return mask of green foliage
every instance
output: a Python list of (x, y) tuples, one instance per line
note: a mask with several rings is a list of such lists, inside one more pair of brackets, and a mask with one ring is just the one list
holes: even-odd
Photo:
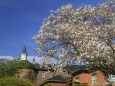
[(0, 86), (32, 86), (32, 84), (28, 81), (24, 79), (17, 77), (9, 77), (5, 78), (0, 78)]
[(13, 56), (14, 61), (18, 62), (19, 60), (20, 62), (20, 57), (18, 56)]
[(75, 81), (74, 86), (88, 86), (88, 84), (86, 83), (82, 83), (76, 82)]
[(74, 86), (80, 86), (82, 85), (78, 82), (74, 82)]
[(23, 61), (19, 60), (16, 56), (14, 60), (12, 60), (1, 58), (0, 61), (0, 79), (1, 77), (14, 76), (20, 72), (20, 69), (25, 68), (30, 68), (31, 66), (31, 64), (27, 61)]
[(14, 61), (11, 61), (8, 59), (1, 58), (0, 61), (0, 77), (13, 76), (18, 73), (19, 73), (19, 69), (16, 64), (18, 62)]
[(82, 83), (81, 86), (88, 86), (88, 83)]
[(18, 61), (17, 66), (17, 67), (22, 69), (25, 68), (30, 68), (31, 67), (31, 63), (27, 62), (29, 61), (25, 61), (21, 60), (23, 61)]

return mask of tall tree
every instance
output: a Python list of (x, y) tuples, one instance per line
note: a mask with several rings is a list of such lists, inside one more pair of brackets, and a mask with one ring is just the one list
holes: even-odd
[(13, 60), (14, 61), (12, 61), (8, 59), (1, 58), (0, 61), (0, 78), (3, 77), (14, 76), (16, 76), (14, 75), (19, 73), (19, 69), (17, 65), (17, 62)]
[(75, 62), (76, 61), (81, 61), (86, 62), (90, 69), (91, 68), (97, 68), (104, 72), (106, 74), (110, 74), (108, 73), (115, 74), (115, 0), (111, 0), (103, 3), (98, 4), (96, 7), (91, 7), (91, 6), (75, 8), (72, 4), (64, 5), (62, 7), (55, 11), (51, 11), (51, 12), (50, 16), (46, 19), (44, 21), (40, 29), (39, 33), (34, 36), (33, 39), (35, 40), (39, 47), (36, 49), (35, 49), (37, 53), (41, 54), (43, 56), (47, 58), (43, 61), (47, 61), (52, 64), (55, 61), (51, 60), (51, 61), (48, 59), (54, 58), (57, 60), (61, 67), (67, 64), (71, 64)]

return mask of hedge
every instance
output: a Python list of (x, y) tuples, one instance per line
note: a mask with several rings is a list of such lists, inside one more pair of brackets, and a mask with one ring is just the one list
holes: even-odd
[(32, 83), (31, 83), (27, 80), (22, 78), (16, 77), (7, 77), (5, 78), (0, 78), (0, 86), (33, 86)]

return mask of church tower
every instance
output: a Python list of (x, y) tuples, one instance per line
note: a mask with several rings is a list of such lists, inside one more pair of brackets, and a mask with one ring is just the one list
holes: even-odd
[(24, 44), (24, 47), (22, 49), (21, 58), (20, 56), (21, 60), (27, 60), (27, 55), (26, 46)]

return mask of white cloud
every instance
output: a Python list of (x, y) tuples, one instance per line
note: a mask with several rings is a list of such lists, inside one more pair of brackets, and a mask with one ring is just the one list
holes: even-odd
[[(43, 57), (33, 56), (27, 56), (27, 60), (32, 63), (33, 57), (35, 58), (35, 62), (37, 63), (41, 63), (40, 62), (42, 58)], [(13, 60), (13, 57), (11, 56), (0, 56), (0, 58), (6, 58), (12, 60)]]
[(11, 56), (0, 56), (0, 58), (11, 59), (12, 61), (13, 57)]

